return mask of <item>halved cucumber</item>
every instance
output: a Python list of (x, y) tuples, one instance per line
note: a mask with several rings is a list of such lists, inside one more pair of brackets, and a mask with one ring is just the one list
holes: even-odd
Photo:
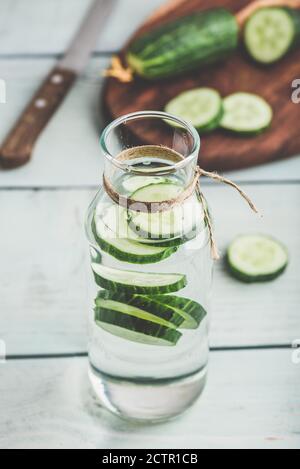
[(272, 121), (273, 113), (271, 106), (261, 97), (253, 94), (243, 92), (239, 92), (229, 96), (224, 99), (224, 114), (221, 122), (221, 126), (226, 129), (239, 134), (252, 135), (258, 134), (269, 127)]
[(108, 300), (102, 300), (103, 304), (95, 309), (95, 320), (96, 324), (107, 332), (124, 339), (148, 345), (157, 345), (159, 346), (176, 345), (182, 334), (174, 328), (173, 325), (163, 321), (159, 321), (153, 316), (148, 314), (143, 311), (124, 304)]
[[(133, 232), (141, 238), (157, 241), (161, 240), (166, 241), (178, 238), (182, 238), (194, 231), (198, 232), (204, 221), (203, 207), (195, 194), (184, 203), (166, 211), (150, 213), (142, 212), (137, 212), (133, 210), (128, 210), (129, 225)], [(134, 193), (131, 197), (141, 202), (160, 202), (176, 198), (183, 189), (181, 185), (170, 184), (155, 184), (144, 187)]]
[(246, 24), (244, 34), (244, 39), (246, 47), (250, 55), (258, 62), (265, 64), (270, 64), (275, 62), (282, 58), (292, 47), (296, 40), (300, 29), (300, 12), (286, 8), (272, 8), (263, 8), (256, 11), (249, 19)]
[(218, 91), (210, 88), (196, 88), (182, 93), (175, 97), (166, 105), (165, 110), (167, 112), (183, 119), (188, 122), (200, 131), (207, 131), (212, 130), (218, 127), (223, 113), (223, 108), (222, 99)]
[(186, 275), (174, 273), (147, 273), (132, 271), (120, 270), (93, 263), (92, 267), (97, 285), (103, 288), (111, 291), (144, 294), (156, 294), (174, 292), (179, 290), (185, 287), (187, 283)]
[(174, 295), (155, 295), (151, 297), (153, 302), (158, 303), (165, 307), (169, 307), (184, 317), (184, 322), (180, 326), (180, 328), (190, 329), (194, 329), (198, 328), (200, 324), (207, 314), (206, 310), (197, 302), (187, 298), (181, 297)]
[(95, 302), (96, 306), (103, 306), (103, 300), (111, 300), (124, 303), (129, 306), (134, 307), (133, 309), (139, 308), (145, 312), (150, 313), (156, 317), (168, 322), (177, 327), (181, 325), (184, 321), (184, 317), (180, 313), (169, 307), (155, 301), (153, 301), (151, 297), (143, 295), (131, 295), (111, 292), (103, 290), (98, 293), (97, 299), (96, 297)]
[(109, 227), (104, 224), (103, 220), (99, 219), (96, 222), (95, 217), (92, 223), (92, 228), (96, 241), (103, 251), (109, 254), (119, 260), (129, 263), (146, 264), (159, 262), (171, 256), (178, 249), (175, 247), (168, 247), (168, 248), (144, 244), (144, 245), (126, 238), (123, 238), (121, 233), (114, 233)]
[(245, 282), (257, 282), (273, 280), (283, 273), (289, 262), (287, 249), (280, 243), (274, 239), (264, 235), (244, 235), (236, 238), (229, 247), (227, 253), (227, 263), (231, 273), (237, 278)]

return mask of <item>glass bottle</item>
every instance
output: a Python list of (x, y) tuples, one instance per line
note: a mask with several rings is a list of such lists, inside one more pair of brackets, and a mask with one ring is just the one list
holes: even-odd
[[(107, 409), (125, 418), (144, 421), (159, 421), (175, 417), (190, 407), (201, 394), (205, 386), (209, 351), (209, 314), (213, 264), (210, 252), (210, 241), (201, 198), (198, 191), (191, 191), (200, 147), (200, 139), (196, 130), (185, 122), (168, 114), (148, 111), (131, 114), (115, 120), (104, 131), (101, 138), (101, 149), (105, 159), (104, 170), (105, 183), (89, 207), (86, 222), (86, 230), (90, 248), (92, 272), (94, 276), (93, 287), (90, 296), (89, 327), (89, 375), (92, 386), (98, 398)], [(162, 211), (161, 201), (170, 203)], [(146, 145), (141, 145), (141, 136), (148, 141)]]

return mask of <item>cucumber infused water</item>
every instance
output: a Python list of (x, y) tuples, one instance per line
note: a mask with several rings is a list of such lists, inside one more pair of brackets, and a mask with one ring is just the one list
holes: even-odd
[[(212, 277), (212, 265), (208, 232), (202, 200), (196, 191), (184, 197), (192, 181), (199, 149), (199, 138), (197, 132), (186, 123), (163, 113), (133, 114), (110, 125), (104, 132), (102, 147), (106, 157), (104, 187), (100, 190), (89, 208), (86, 224), (87, 235), (90, 245), (92, 274), (94, 279), (91, 295), (89, 327), (90, 335), (89, 351), (90, 365), (90, 379), (97, 396), (108, 409), (126, 418), (155, 421), (167, 419), (180, 413), (190, 406), (201, 393), (205, 384), (209, 347), (208, 343), (209, 305)], [(163, 125), (171, 135), (172, 145), (139, 147), (128, 141), (129, 133), (126, 124), (139, 121), (139, 126), (145, 119), (156, 125)], [(166, 118), (175, 120), (178, 125), (171, 127), (166, 124)], [(164, 204), (163, 210), (157, 208)]]

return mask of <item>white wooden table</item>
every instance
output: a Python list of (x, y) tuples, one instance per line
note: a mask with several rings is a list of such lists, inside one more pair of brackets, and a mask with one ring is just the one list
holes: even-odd
[[(119, 4), (101, 38), (88, 67), (39, 141), (30, 164), (14, 171), (0, 171), (0, 350), (6, 344), (7, 361), (0, 364), (0, 448), (164, 448), (300, 448), (300, 364), (296, 365), (297, 351), (291, 349), (292, 342), (300, 338), (300, 300), (299, 281), (300, 215), (299, 210), (300, 184), (300, 157), (262, 167), (230, 173), (230, 177), (241, 183), (257, 203), (264, 215), (262, 219), (252, 215), (231, 189), (206, 183), (205, 191), (215, 214), (219, 241), (223, 250), (232, 237), (245, 230), (271, 233), (287, 244), (291, 254), (291, 262), (286, 274), (274, 282), (264, 285), (241, 285), (227, 276), (221, 261), (216, 267), (211, 343), (212, 347), (209, 382), (203, 397), (191, 411), (177, 421), (154, 427), (129, 425), (111, 416), (98, 406), (88, 388), (86, 373), (86, 349), (85, 300), (87, 251), (83, 230), (83, 221), (86, 208), (100, 182), (103, 162), (99, 149), (98, 138), (104, 123), (97, 105), (102, 83), (101, 70), (107, 65), (111, 53), (121, 47), (123, 42), (152, 9), (161, 4), (163, 0), (119, 0)], [(4, 136), (43, 77), (67, 45), (90, 0), (2, 0), (0, 22), (0, 77), (7, 83), (7, 104), (0, 104), (0, 140)], [(125, 14), (131, 21), (124, 21)]]

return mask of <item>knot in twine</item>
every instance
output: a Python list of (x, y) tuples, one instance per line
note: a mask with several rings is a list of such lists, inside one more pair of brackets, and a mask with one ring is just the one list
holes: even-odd
[[(104, 174), (103, 177), (103, 183), (104, 189), (110, 198), (116, 203), (124, 208), (133, 210), (138, 212), (153, 213), (162, 212), (170, 210), (174, 207), (182, 204), (195, 193), (198, 195), (203, 209), (204, 219), (207, 225), (209, 233), (211, 248), (212, 260), (219, 260), (220, 256), (215, 238), (212, 221), (206, 204), (205, 199), (200, 187), (200, 180), (201, 176), (207, 177), (217, 182), (226, 184), (232, 187), (243, 197), (254, 212), (258, 214), (258, 210), (254, 204), (248, 196), (237, 184), (215, 172), (210, 172), (206, 171), (199, 166), (196, 166), (193, 179), (186, 189), (175, 198), (158, 202), (151, 202), (139, 201), (123, 195), (116, 190)], [(183, 157), (176, 152), (165, 147), (153, 146), (148, 145), (139, 147), (132, 148), (121, 153), (116, 159), (120, 161), (137, 158), (137, 155), (145, 157), (150, 155), (155, 156), (155, 153), (160, 154), (164, 153), (164, 156), (168, 155), (169, 159), (176, 161), (183, 161)], [(151, 175), (156, 175), (162, 172), (161, 168), (155, 172), (152, 172)], [(125, 166), (125, 170), (132, 171), (130, 166)], [(169, 170), (172, 171), (172, 166), (168, 166)]]

